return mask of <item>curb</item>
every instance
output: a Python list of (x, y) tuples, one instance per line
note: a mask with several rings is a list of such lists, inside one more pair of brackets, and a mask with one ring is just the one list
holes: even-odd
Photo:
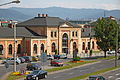
[(0, 80), (6, 80), (8, 76), (11, 72), (9, 72), (5, 74)]

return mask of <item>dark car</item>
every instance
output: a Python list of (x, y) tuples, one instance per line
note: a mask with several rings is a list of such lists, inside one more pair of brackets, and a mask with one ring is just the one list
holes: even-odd
[(63, 66), (63, 62), (62, 62), (59, 60), (51, 60), (50, 64), (52, 65), (50, 66)]
[(32, 62), (32, 57), (30, 56), (23, 56), (23, 57), (25, 60), (25, 62)]
[(41, 70), (35, 70), (26, 76), (26, 80), (37, 80), (45, 78), (47, 78), (47, 71)]
[(60, 55), (54, 55), (54, 59), (60, 59)]
[(37, 63), (28, 63), (26, 67), (28, 71), (29, 70), (41, 70), (43, 68)]
[(92, 75), (94, 76), (89, 76), (89, 79), (87, 80), (107, 80), (102, 76)]

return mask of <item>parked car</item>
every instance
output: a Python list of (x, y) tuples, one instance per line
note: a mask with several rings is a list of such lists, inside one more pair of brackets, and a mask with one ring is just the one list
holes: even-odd
[(60, 55), (54, 55), (54, 59), (60, 59)]
[(60, 57), (60, 59), (67, 59), (67, 55), (65, 54), (61, 54)]
[(26, 60), (22, 57), (18, 57), (21, 61), (21, 63), (24, 63), (25, 61)]
[(34, 56), (32, 56), (32, 61), (38, 61), (40, 59), (38, 57)]
[(91, 77), (90, 75), (88, 80), (106, 80), (103, 76), (92, 75)]
[(52, 65), (50, 66), (63, 66), (63, 62), (59, 60), (51, 60), (50, 64)]
[(30, 56), (23, 56), (23, 57), (25, 60), (25, 62), (32, 62), (32, 57)]
[(52, 55), (47, 55), (47, 59), (49, 60), (53, 60), (54, 58), (54, 56)]
[(28, 71), (29, 70), (41, 70), (43, 68), (37, 63), (28, 63), (26, 67)]
[(26, 80), (37, 80), (45, 78), (47, 78), (47, 71), (41, 70), (35, 70), (26, 76)]
[[(14, 64), (14, 58), (9, 58), (7, 59), (2, 61), (3, 65), (5, 63)], [(16, 58), (16, 63), (19, 64), (21, 63), (21, 60), (18, 58)]]
[(115, 54), (115, 51), (108, 51), (105, 53), (110, 54)]

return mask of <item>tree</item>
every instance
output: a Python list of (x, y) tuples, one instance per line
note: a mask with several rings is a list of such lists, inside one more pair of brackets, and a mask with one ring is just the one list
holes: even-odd
[(116, 21), (110, 18), (100, 18), (95, 22), (94, 26), (96, 27), (94, 29), (95, 33), (95, 37), (97, 41), (97, 45), (101, 48), (100, 49), (104, 51), (104, 57), (106, 57), (106, 51), (110, 50), (108, 49), (115, 50), (116, 44), (117, 35), (116, 37), (117, 31), (119, 27)]

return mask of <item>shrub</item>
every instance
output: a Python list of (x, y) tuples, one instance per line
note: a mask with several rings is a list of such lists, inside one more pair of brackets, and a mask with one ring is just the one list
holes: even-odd
[(80, 61), (80, 57), (78, 56), (74, 58), (73, 57), (73, 61)]

